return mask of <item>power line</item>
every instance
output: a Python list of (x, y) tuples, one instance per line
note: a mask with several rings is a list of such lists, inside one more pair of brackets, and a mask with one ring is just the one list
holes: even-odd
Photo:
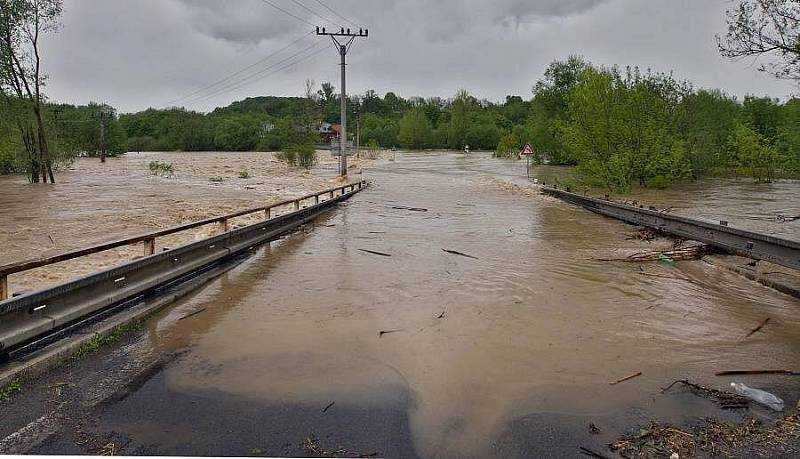
[(302, 3), (298, 0), (292, 0), (293, 2), (313, 15), (332, 25), (340, 25), (336, 23), (337, 22), (332, 21), (328, 18), (319, 14)]
[(304, 39), (314, 33), (313, 31), (304, 35), (278, 50), (271, 53), (265, 57), (252, 64), (245, 67), (213, 83), (173, 100), (169, 101), (166, 105), (172, 105), (184, 100), (193, 98), (203, 92), (219, 85), (263, 63), (287, 49), (291, 47)]
[(263, 2), (284, 13), (310, 26), (314, 27), (315, 25), (304, 19), (276, 5), (269, 0), (260, 0)]
[(320, 0), (315, 0), (315, 1), (333, 14), (351, 25), (355, 27), (359, 27), (359, 26), (351, 21), (345, 17), (344, 17), (329, 7)]
[[(243, 81), (238, 84), (225, 88), (208, 95), (200, 97), (186, 103), (188, 104), (194, 104), (206, 101), (222, 94), (236, 90), (256, 82), (276, 73), (293, 66), (314, 56), (325, 50), (326, 46), (319, 41), (295, 54), (266, 68), (259, 72), (248, 77), (251, 81)], [(275, 66), (291, 60), (296, 57), (316, 47), (320, 47), (313, 52), (296, 60), (289, 62), (285, 65), (266, 73), (265, 72)]]
[[(321, 48), (316, 50), (312, 53), (308, 55), (287, 64), (270, 72), (263, 75), (255, 80), (248, 82), (242, 84), (238, 86), (230, 89), (231, 91), (239, 89), (274, 74), (289, 68), (313, 57), (325, 50), (325, 46)], [(207, 101), (225, 92), (223, 91), (222, 93), (214, 94), (200, 99), (193, 102), (194, 103), (199, 103)]]
[(256, 80), (266, 72), (310, 50), (319, 45), (319, 42), (316, 42), (311, 45), (283, 59), (273, 63), (254, 73), (245, 77), (237, 82), (233, 82), (222, 88), (215, 90), (209, 94), (198, 96), (187, 102), (190, 104), (234, 90), (238, 89)]

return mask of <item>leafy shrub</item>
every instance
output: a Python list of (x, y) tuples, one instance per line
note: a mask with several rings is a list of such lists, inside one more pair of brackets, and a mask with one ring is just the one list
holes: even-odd
[(170, 178), (174, 176), (174, 172), (172, 163), (168, 163), (159, 161), (153, 161), (149, 163), (149, 169), (152, 175), (158, 175)]
[(516, 157), (519, 149), (519, 138), (515, 134), (511, 133), (503, 136), (498, 144), (494, 153), (494, 157), (511, 158)]
[(309, 144), (293, 144), (284, 148), (282, 152), (276, 154), (276, 158), (287, 163), (291, 166), (297, 166), (309, 169), (316, 163), (317, 159), (316, 151), (313, 145)]

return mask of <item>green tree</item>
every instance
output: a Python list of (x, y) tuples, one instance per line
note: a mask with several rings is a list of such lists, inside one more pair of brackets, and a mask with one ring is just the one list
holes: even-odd
[(398, 140), (403, 147), (413, 149), (421, 149), (427, 147), (431, 141), (432, 137), (432, 126), (430, 121), (425, 114), (425, 111), (421, 108), (417, 108), (406, 113), (400, 122), (399, 127)]
[(513, 133), (508, 133), (503, 136), (498, 144), (494, 153), (494, 157), (515, 158), (520, 150), (520, 146), (521, 142), (517, 136)]
[(772, 180), (775, 168), (778, 162), (778, 154), (776, 148), (768, 143), (761, 134), (751, 127), (741, 123), (737, 123), (730, 140), (730, 146), (731, 150), (736, 157), (741, 168), (759, 182), (763, 180), (770, 181)]
[(45, 99), (44, 88), (46, 77), (43, 73), (40, 48), (44, 34), (57, 31), (62, 11), (62, 0), (0, 0), (0, 96), (6, 108), (5, 112), (16, 117), (15, 123), (25, 149), (28, 154), (26, 169), (32, 182), (41, 181), (55, 183), (53, 171), (54, 155), (50, 150), (48, 128), (45, 117)]
[(530, 120), (525, 128), (527, 140), (535, 143), (538, 149), (546, 153), (553, 164), (574, 164), (575, 160), (563, 143), (558, 127), (566, 119), (569, 107), (568, 100), (582, 73), (590, 66), (582, 57), (573, 55), (564, 61), (553, 61), (545, 72), (544, 79), (537, 82), (533, 89), (534, 98), (531, 104)]
[(470, 121), (470, 113), (472, 109), (472, 98), (465, 89), (458, 90), (451, 104), (449, 124), (447, 130), (447, 146), (452, 149), (456, 150), (460, 150), (464, 148), (466, 144), (466, 137)]
[(679, 108), (678, 134), (684, 143), (694, 178), (696, 179), (715, 171), (732, 166), (728, 153), (728, 140), (740, 115), (741, 107), (735, 100), (718, 90), (701, 90), (686, 96), (683, 100)]

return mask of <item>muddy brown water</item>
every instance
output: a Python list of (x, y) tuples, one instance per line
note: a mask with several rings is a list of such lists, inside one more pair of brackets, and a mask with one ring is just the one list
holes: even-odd
[[(288, 167), (268, 153), (229, 153), (225, 152), (169, 153), (129, 153), (101, 164), (97, 158), (80, 158), (68, 169), (57, 174), (58, 185), (28, 184), (23, 176), (0, 176), (0, 265), (85, 247), (89, 245), (145, 233), (168, 227), (234, 212), (336, 186), (334, 160), (320, 154), (320, 162), (310, 173)], [(142, 255), (144, 249), (140, 245), (121, 248), (11, 276), (10, 281), (13, 291), (36, 289), (74, 278)], [(211, 235), (215, 230), (214, 225), (158, 239), (157, 250), (178, 245)], [(153, 161), (173, 164), (174, 176), (168, 178), (151, 174), (148, 165)], [(249, 217), (232, 220), (231, 225), (248, 223)]]
[[(281, 444), (296, 444), (324, 429), (324, 415), (347, 412), (335, 444), (360, 444), (358, 429), (347, 428), (354, 418), (366, 425), (361, 434), (384, 439), (360, 452), (378, 451), (391, 456), (454, 457), (521, 456), (560, 449), (565, 457), (577, 454), (576, 431), (588, 437), (588, 424), (593, 421), (611, 436), (611, 425), (623, 429), (660, 417), (679, 420), (701, 414), (684, 399), (659, 394), (659, 388), (683, 377), (710, 385), (727, 386), (732, 379), (713, 376), (719, 370), (800, 367), (799, 301), (697, 260), (674, 265), (597, 262), (596, 258), (660, 247), (667, 241), (645, 242), (630, 238), (636, 229), (528, 190), (523, 164), (494, 160), (481, 155), (398, 153), (395, 161), (382, 163), (364, 174), (374, 185), (304, 230), (260, 250), (254, 257), (152, 320), (145, 338), (154, 353), (177, 352), (182, 356), (99, 418), (105, 429), (123, 432), (137, 445), (157, 445), (152, 452), (198, 454), (209, 451), (243, 455), (254, 446), (279, 455)], [(798, 186), (776, 184), (750, 197), (749, 187), (716, 182), (719, 191), (662, 195), (663, 203), (723, 212), (731, 193), (746, 193), (760, 212), (785, 211), (800, 202)], [(800, 395), (798, 383), (777, 378), (751, 377), (743, 381), (778, 393), (793, 407)], [(764, 330), (745, 340), (745, 335), (767, 317), (772, 319)], [(640, 371), (641, 376), (613, 387), (609, 382)], [(291, 432), (276, 430), (275, 422), (293, 426)], [(546, 177), (562, 173), (557, 169), (542, 169)]]

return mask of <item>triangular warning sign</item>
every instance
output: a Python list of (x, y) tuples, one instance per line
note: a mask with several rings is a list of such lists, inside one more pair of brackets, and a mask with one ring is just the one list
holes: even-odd
[(521, 152), (520, 151), (520, 155), (525, 156), (530, 155), (534, 155), (533, 149), (530, 143), (527, 143), (523, 148)]

